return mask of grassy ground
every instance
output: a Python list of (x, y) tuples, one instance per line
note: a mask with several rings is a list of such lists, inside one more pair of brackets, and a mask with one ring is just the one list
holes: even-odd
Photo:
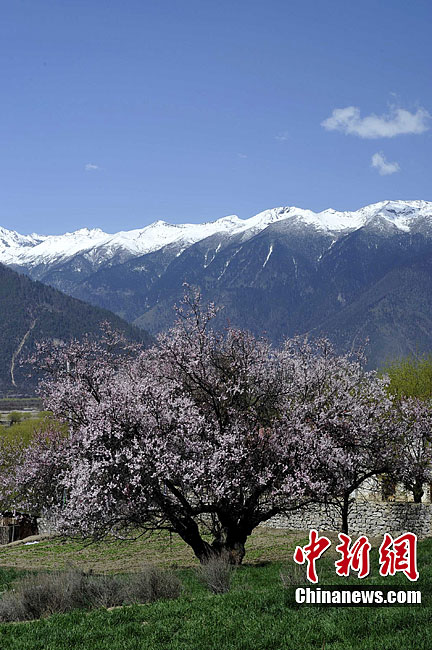
[[(190, 548), (176, 535), (161, 534), (149, 539), (140, 539), (133, 541), (116, 541), (88, 544), (76, 541), (58, 539), (41, 541), (37, 544), (23, 545), (7, 547), (0, 547), (0, 566), (4, 566), (23, 569), (48, 569), (63, 568), (71, 564), (87, 570), (91, 569), (99, 573), (120, 571), (124, 573), (136, 571), (143, 564), (153, 563), (163, 567), (187, 567), (198, 564)], [(257, 528), (247, 543), (247, 563), (253, 563), (271, 561), (284, 561), (292, 557), (292, 550), (295, 543), (304, 537), (303, 533), (273, 529)]]
[[(97, 570), (131, 572), (144, 561), (156, 560), (164, 566), (176, 564), (184, 586), (183, 595), (176, 600), (111, 610), (99, 610), (89, 613), (77, 611), (30, 623), (0, 625), (0, 648), (27, 650), (124, 650), (249, 650), (295, 649), (368, 650), (390, 650), (395, 649), (429, 650), (432, 646), (432, 609), (430, 605), (429, 590), (432, 583), (432, 539), (420, 543), (418, 563), (421, 579), (414, 585), (403, 577), (385, 578), (378, 577), (377, 552), (373, 552), (371, 560), (372, 574), (361, 584), (382, 585), (398, 584), (407, 589), (420, 588), (427, 603), (420, 606), (343, 608), (294, 605), (292, 591), (283, 587), (280, 578), (281, 571), (297, 582), (303, 581), (304, 573), (293, 571), (292, 550), (300, 535), (283, 531), (259, 529), (250, 541), (246, 565), (236, 571), (230, 593), (217, 596), (206, 591), (196, 578), (192, 565), (194, 561), (188, 551), (178, 542), (161, 539), (150, 543), (101, 545), (79, 549), (76, 543), (46, 542), (38, 545), (14, 547), (1, 551), (0, 564), (7, 568), (0, 571), (0, 590), (11, 584), (24, 567), (35, 570), (44, 567), (61, 566), (72, 560), (78, 565)], [(334, 573), (333, 558), (330, 553), (317, 562), (321, 586), (328, 584), (357, 584), (357, 578), (337, 579)]]

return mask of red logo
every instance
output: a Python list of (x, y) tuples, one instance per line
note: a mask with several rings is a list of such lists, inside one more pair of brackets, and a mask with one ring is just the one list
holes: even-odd
[[(379, 549), (380, 576), (385, 577), (400, 572), (404, 573), (409, 580), (416, 581), (419, 577), (416, 553), (417, 536), (413, 533), (408, 532), (394, 539), (390, 534), (386, 533)], [(353, 543), (350, 536), (340, 532), (338, 536), (341, 543), (335, 547), (342, 557), (334, 563), (337, 576), (349, 576), (350, 570), (358, 572), (358, 577), (363, 578), (369, 575), (370, 569), (370, 554), (371, 546), (367, 536), (362, 535)], [(294, 561), (298, 564), (307, 564), (306, 575), (308, 580), (313, 583), (319, 582), (316, 570), (316, 562), (331, 545), (331, 541), (325, 536), (319, 536), (317, 530), (311, 529), (309, 533), (309, 543), (303, 547), (297, 546), (294, 555)]]
[(388, 575), (395, 575), (396, 572), (403, 572), (409, 580), (416, 581), (419, 576), (417, 569), (416, 547), (417, 539), (416, 535), (412, 533), (406, 533), (394, 539), (387, 532), (379, 549), (380, 575), (384, 577)]
[(342, 555), (341, 559), (335, 562), (336, 573), (341, 576), (348, 576), (350, 572), (350, 568), (358, 572), (358, 578), (365, 578), (369, 573), (370, 568), (369, 561), (369, 554), (371, 547), (367, 537), (363, 535), (350, 547), (351, 543), (351, 539), (347, 534), (339, 533), (338, 537), (341, 542), (335, 549)]
[(294, 561), (299, 564), (304, 564), (305, 560), (307, 563), (307, 577), (310, 582), (314, 583), (318, 582), (315, 565), (316, 560), (324, 553), (327, 548), (331, 546), (331, 542), (326, 536), (319, 537), (317, 530), (311, 529), (309, 536), (309, 544), (303, 547), (297, 546), (294, 555)]

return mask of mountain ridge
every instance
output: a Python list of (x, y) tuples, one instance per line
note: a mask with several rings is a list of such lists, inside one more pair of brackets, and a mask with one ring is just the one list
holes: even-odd
[[(352, 348), (353, 342), (369, 338), (370, 366), (382, 365), (392, 353), (405, 354), (432, 351), (432, 340), (427, 323), (432, 322), (432, 304), (428, 297), (430, 273), (432, 290), (432, 266), (427, 263), (432, 257), (432, 202), (419, 201), (382, 201), (351, 212), (328, 209), (318, 213), (291, 207), (273, 208), (244, 221), (232, 215), (213, 222), (173, 225), (158, 221), (145, 228), (110, 236), (109, 242), (89, 249), (89, 242), (105, 237), (103, 231), (82, 230), (47, 241), (61, 246), (47, 259), (34, 255), (47, 240), (37, 244), (38, 235), (20, 244), (18, 234), (11, 235), (16, 243), (0, 250), (0, 261), (8, 254), (11, 267), (84, 301), (112, 311), (129, 322), (156, 334), (172, 324), (174, 316), (173, 305), (181, 301), (185, 283), (201, 287), (204, 299), (226, 306), (216, 325), (223, 328), (228, 320), (235, 327), (246, 327), (258, 335), (264, 332), (278, 345), (284, 337), (299, 334), (327, 334), (341, 351)], [(69, 241), (74, 245), (64, 256)]]
[(25, 235), (0, 227), (0, 262), (8, 265), (33, 266), (43, 263), (52, 263), (85, 253), (97, 259), (97, 251), (106, 248), (106, 258), (114, 257), (115, 252), (123, 251), (124, 255), (135, 256), (150, 253), (175, 243), (191, 245), (217, 233), (232, 235), (243, 233), (255, 234), (273, 223), (287, 219), (292, 221), (297, 220), (305, 225), (312, 225), (319, 229), (339, 233), (364, 226), (370, 218), (380, 214), (399, 229), (409, 231), (410, 227), (409, 211), (417, 212), (414, 218), (421, 216), (432, 216), (432, 202), (418, 200), (410, 201), (392, 201), (388, 200), (365, 206), (355, 211), (339, 211), (329, 208), (320, 212), (289, 206), (269, 209), (243, 220), (233, 214), (216, 220), (195, 224), (173, 224), (160, 220), (154, 222), (143, 228), (117, 232), (112, 234), (104, 232), (99, 228), (83, 228), (60, 235)]

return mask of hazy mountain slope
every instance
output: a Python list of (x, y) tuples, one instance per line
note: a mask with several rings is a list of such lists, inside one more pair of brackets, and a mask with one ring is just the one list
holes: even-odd
[(282, 223), (271, 226), (238, 248), (228, 246), (213, 275), (199, 275), (199, 263), (193, 263), (192, 249), (176, 259), (176, 268), (169, 268), (163, 279), (174, 289), (163, 298), (154, 295), (154, 306), (135, 322), (154, 331), (160, 323), (168, 324), (170, 320), (170, 305), (180, 294), (180, 279), (184, 278), (203, 287), (207, 297), (226, 306), (222, 318), (228, 318), (234, 324), (248, 327), (257, 333), (265, 331), (276, 342), (296, 333), (310, 332), (329, 335), (341, 349), (350, 348), (353, 343), (369, 338), (368, 354), (371, 365), (380, 365), (392, 357), (407, 354), (415, 350), (419, 352), (432, 350), (432, 303), (430, 298), (432, 286), (432, 240), (427, 233), (401, 231), (390, 224), (374, 219), (364, 227), (347, 234), (333, 242), (330, 235), (301, 229), (296, 233)]
[(109, 321), (113, 327), (122, 331), (133, 340), (141, 340), (145, 343), (149, 343), (151, 339), (146, 333), (138, 330), (111, 313), (67, 296), (48, 286), (30, 279), (11, 270), (0, 264), (0, 394), (11, 393), (20, 394), (29, 392), (31, 385), (24, 370), (20, 366), (20, 360), (27, 356), (34, 342), (41, 339), (55, 339), (66, 340), (72, 337), (79, 338), (87, 333), (97, 336), (99, 332), (99, 326), (102, 321)]
[(395, 358), (409, 354), (420, 354), (424, 352), (432, 351), (432, 265), (430, 259), (412, 265), (392, 270), (376, 283), (367, 289), (352, 303), (311, 330), (312, 335), (326, 334), (330, 332), (332, 338), (341, 349), (348, 349), (368, 339), (367, 353), (370, 366), (383, 365)]
[(309, 227), (307, 231), (280, 223), (273, 225), (246, 241), (232, 240), (224, 245), (213, 259), (204, 268), (205, 258), (208, 254), (209, 241), (204, 240), (185, 251), (171, 262), (164, 274), (148, 293), (151, 308), (137, 320), (136, 324), (154, 331), (159, 327), (161, 322), (168, 324), (171, 318), (171, 304), (180, 298), (184, 281), (201, 287), (205, 297), (225, 306), (224, 312), (218, 317), (221, 325), (228, 319), (235, 326), (246, 327), (257, 333), (266, 331), (273, 340), (279, 340), (283, 335), (302, 329), (303, 323), (298, 321), (298, 312), (300, 305), (307, 301), (316, 273), (316, 260), (331, 244), (332, 236)]

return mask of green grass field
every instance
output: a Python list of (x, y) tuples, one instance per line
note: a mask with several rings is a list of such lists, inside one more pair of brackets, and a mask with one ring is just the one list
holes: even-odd
[[(418, 583), (411, 583), (403, 576), (380, 578), (378, 572), (377, 551), (373, 551), (371, 560), (372, 574), (360, 583), (374, 585), (398, 585), (407, 589), (421, 589), (424, 603), (420, 606), (363, 607), (356, 608), (294, 605), (293, 590), (284, 588), (280, 579), (281, 571), (297, 582), (304, 580), (303, 567), (295, 571), (292, 556), (294, 546), (304, 535), (277, 530), (258, 529), (249, 542), (245, 565), (236, 571), (230, 593), (214, 596), (197, 580), (194, 570), (195, 559), (181, 542), (164, 537), (149, 541), (107, 543), (84, 547), (76, 542), (46, 541), (37, 545), (9, 547), (0, 551), (0, 591), (11, 587), (14, 581), (23, 571), (62, 567), (71, 562), (79, 566), (100, 571), (131, 573), (143, 563), (154, 562), (167, 567), (175, 567), (184, 584), (183, 593), (179, 599), (110, 610), (100, 609), (92, 612), (76, 611), (29, 623), (0, 625), (0, 648), (22, 650), (118, 650), (122, 649), (169, 650), (215, 650), (278, 649), (387, 650), (396, 649), (429, 650), (432, 646), (432, 610), (429, 593), (432, 582), (432, 540), (420, 541), (418, 563), (420, 578)], [(353, 585), (359, 582), (355, 577), (342, 579), (335, 576), (333, 563), (335, 555), (330, 551), (317, 562), (321, 587), (327, 584)]]

